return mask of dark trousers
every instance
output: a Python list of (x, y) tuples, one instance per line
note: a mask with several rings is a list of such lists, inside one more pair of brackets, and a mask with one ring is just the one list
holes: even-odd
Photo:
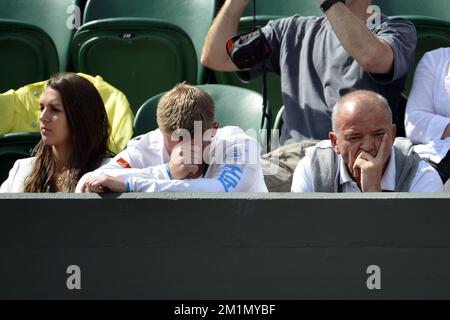
[(450, 176), (450, 150), (444, 158), (443, 158), (439, 164), (437, 164), (431, 161), (427, 162), (437, 171), (441, 178), (444, 184), (446, 183)]

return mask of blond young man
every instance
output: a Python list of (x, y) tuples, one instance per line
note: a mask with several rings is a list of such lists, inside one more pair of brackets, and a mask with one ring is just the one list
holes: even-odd
[(133, 140), (129, 142), (127, 148), (104, 166), (82, 177), (77, 187), (76, 192), (267, 192), (259, 159), (258, 143), (239, 128), (230, 126), (219, 128), (219, 123), (215, 121), (215, 103), (209, 94), (197, 87), (185, 84), (179, 84), (161, 98), (157, 108), (157, 122), (159, 128), (146, 134), (139, 141)]

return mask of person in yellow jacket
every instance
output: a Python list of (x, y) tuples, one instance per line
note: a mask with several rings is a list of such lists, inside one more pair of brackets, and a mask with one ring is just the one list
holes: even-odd
[[(39, 117), (40, 111), (39, 102), (42, 94), (45, 90), (48, 80), (27, 85), (17, 90), (10, 90), (4, 93), (0, 94), (0, 135), (15, 132), (30, 132), (39, 131)], [(94, 77), (83, 73), (78, 73), (78, 75), (83, 77), (90, 81), (97, 89), (104, 103), (108, 117), (108, 121), (111, 129), (109, 144), (109, 149), (116, 154), (123, 150), (133, 134), (133, 126), (134, 116), (126, 96), (120, 91), (105, 81), (99, 76)]]

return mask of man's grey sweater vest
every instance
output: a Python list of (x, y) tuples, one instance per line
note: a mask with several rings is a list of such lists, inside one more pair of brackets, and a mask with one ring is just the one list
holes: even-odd
[[(340, 179), (339, 174), (339, 166), (338, 155), (335, 153), (330, 140), (324, 140), (317, 144), (311, 158), (311, 164), (313, 179), (313, 192), (338, 192), (342, 189), (339, 186)], [(409, 192), (410, 186), (413, 179), (416, 174), (419, 163), (421, 159), (412, 149), (412, 143), (408, 140), (404, 138), (396, 138), (394, 143), (396, 171), (395, 188), (395, 192)]]

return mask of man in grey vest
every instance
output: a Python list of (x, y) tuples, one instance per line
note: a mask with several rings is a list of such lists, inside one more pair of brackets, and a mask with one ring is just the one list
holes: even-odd
[(332, 118), (332, 130), (329, 134), (329, 140), (321, 141), (315, 146), (307, 150), (306, 155), (299, 163), (295, 170), (291, 190), (295, 192), (379, 192), (383, 191), (398, 192), (443, 192), (443, 185), (438, 173), (412, 150), (412, 145), (407, 139), (395, 138), (396, 128), (392, 120), (392, 114), (386, 99), (377, 93), (359, 89), (340, 98), (333, 109)]

